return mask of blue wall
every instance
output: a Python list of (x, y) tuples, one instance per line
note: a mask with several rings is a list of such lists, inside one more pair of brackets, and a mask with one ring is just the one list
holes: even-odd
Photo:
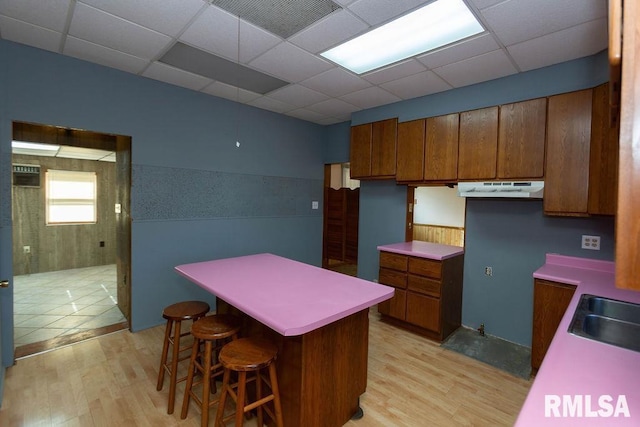
[[(3, 226), (11, 226), (10, 198), (11, 124), (13, 120), (77, 128), (132, 136), (132, 330), (138, 330), (160, 324), (162, 307), (179, 300), (198, 298), (214, 302), (212, 297), (175, 273), (174, 265), (209, 259), (267, 251), (317, 265), (321, 264), (322, 208), (312, 211), (311, 202), (322, 198), (326, 127), (251, 107), (56, 54), (0, 40), (0, 162), (2, 169), (0, 180), (0, 219)], [(12, 333), (13, 323), (2, 325), (3, 333)], [(11, 351), (5, 349), (5, 361)]]

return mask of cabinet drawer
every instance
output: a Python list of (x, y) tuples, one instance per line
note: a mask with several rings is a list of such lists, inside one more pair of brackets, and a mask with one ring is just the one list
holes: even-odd
[(436, 332), (440, 332), (440, 300), (432, 297), (415, 294), (411, 292), (407, 292), (406, 303), (406, 321), (413, 324), (430, 330)]
[(441, 282), (437, 280), (411, 274), (409, 274), (407, 281), (408, 288), (409, 290), (417, 292), (435, 297), (440, 297), (441, 289)]
[(380, 252), (380, 267), (388, 268), (399, 271), (407, 271), (407, 264), (408, 256), (404, 255), (386, 252)]
[(410, 257), (408, 264), (408, 271), (413, 274), (430, 277), (436, 279), (441, 279), (441, 273), (442, 265), (441, 261), (437, 261), (423, 258)]
[(379, 273), (379, 283), (386, 285), (392, 286), (403, 289), (407, 288), (407, 277), (406, 273), (388, 269), (386, 268), (380, 268)]

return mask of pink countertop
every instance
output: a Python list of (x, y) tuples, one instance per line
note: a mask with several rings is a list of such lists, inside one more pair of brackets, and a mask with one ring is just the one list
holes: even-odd
[(360, 311), (392, 297), (394, 292), (393, 288), (270, 254), (259, 254), (181, 265), (174, 268), (178, 273), (284, 336), (294, 336), (304, 334)]
[[(640, 353), (569, 334), (568, 330), (576, 308), (582, 294), (591, 294), (640, 304), (640, 292), (617, 289), (614, 284), (614, 262), (583, 259), (547, 253), (545, 264), (532, 275), (537, 278), (577, 285), (575, 293), (553, 339), (516, 422), (516, 427), (563, 426), (640, 426)], [(582, 408), (571, 415), (569, 408), (563, 409), (564, 401), (571, 405), (581, 400)], [(618, 411), (618, 417), (614, 417), (616, 405), (623, 409), (625, 401), (630, 417), (624, 417), (624, 411)], [(555, 401), (559, 402), (557, 418), (552, 408)], [(610, 412), (607, 404), (599, 405), (600, 398), (609, 400)], [(550, 403), (545, 414), (545, 398)], [(608, 411), (611, 416), (605, 418)]]
[(413, 241), (409, 242), (405, 242), (379, 246), (376, 248), (380, 251), (390, 252), (437, 260), (441, 260), (453, 257), (464, 253), (464, 249), (463, 247), (439, 244), (421, 241)]

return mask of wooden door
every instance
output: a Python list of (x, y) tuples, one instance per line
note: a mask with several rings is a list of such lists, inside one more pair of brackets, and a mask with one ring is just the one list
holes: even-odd
[(379, 121), (372, 123), (371, 150), (371, 177), (393, 177), (396, 173), (396, 158), (397, 136), (397, 118)]
[(354, 179), (366, 178), (371, 176), (372, 133), (372, 127), (371, 123), (351, 127), (350, 146), (350, 177)]
[(496, 178), (498, 131), (498, 106), (460, 113), (459, 149), (458, 160), (458, 178), (462, 180), (483, 180)]
[(357, 264), (358, 252), (358, 228), (359, 206), (359, 188), (352, 190), (348, 188), (333, 189), (329, 187), (325, 187), (325, 211), (323, 245), (323, 266), (328, 268), (330, 260)]
[(425, 119), (411, 121), (398, 123), (397, 150), (397, 157), (396, 180), (400, 182), (413, 181), (420, 181), (423, 179), (424, 163), (425, 139)]
[(459, 145), (458, 141), (459, 129), (459, 114), (456, 113), (443, 116), (428, 118), (426, 122), (426, 136), (424, 168), (424, 179), (428, 181), (455, 181), (458, 177), (458, 155)]
[(574, 286), (538, 279), (534, 279), (534, 286), (533, 328), (532, 337), (531, 365), (535, 369), (539, 368), (551, 342), (574, 294), (576, 287)]
[(544, 164), (546, 121), (546, 110), (547, 104), (546, 97), (527, 101), (509, 104), (500, 106), (497, 167), (497, 179), (519, 179), (542, 178), (544, 174)]
[(588, 215), (589, 167), (591, 132), (592, 90), (588, 89), (549, 97), (548, 106), (547, 131), (547, 149), (545, 171), (545, 181), (544, 210), (546, 214), (581, 216)]
[(593, 95), (589, 173), (588, 213), (602, 215), (615, 215), (617, 203), (618, 175), (619, 124), (617, 120), (612, 124), (610, 120), (609, 93), (609, 84), (604, 84), (594, 88)]
[(131, 226), (130, 203), (131, 173), (131, 137), (125, 136), (116, 136), (116, 203), (120, 208), (114, 207), (116, 218), (116, 246), (117, 288), (117, 304), (127, 321), (127, 327), (131, 327)]

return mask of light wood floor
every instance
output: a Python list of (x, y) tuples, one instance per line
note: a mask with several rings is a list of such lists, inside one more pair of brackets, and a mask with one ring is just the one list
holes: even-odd
[[(155, 389), (164, 327), (160, 326), (135, 333), (121, 331), (20, 360), (7, 371), (3, 405), (0, 411), (0, 426), (151, 426), (197, 426), (200, 422), (199, 410), (192, 403), (187, 420), (180, 420), (179, 415), (184, 382), (178, 386), (176, 410), (173, 415), (166, 415), (168, 385), (160, 393)], [(398, 329), (379, 321), (376, 313), (371, 313), (368, 386), (360, 402), (365, 414), (364, 418), (346, 423), (348, 427), (435, 426), (512, 426), (530, 387), (529, 382), (464, 356), (444, 349), (424, 338)]]

